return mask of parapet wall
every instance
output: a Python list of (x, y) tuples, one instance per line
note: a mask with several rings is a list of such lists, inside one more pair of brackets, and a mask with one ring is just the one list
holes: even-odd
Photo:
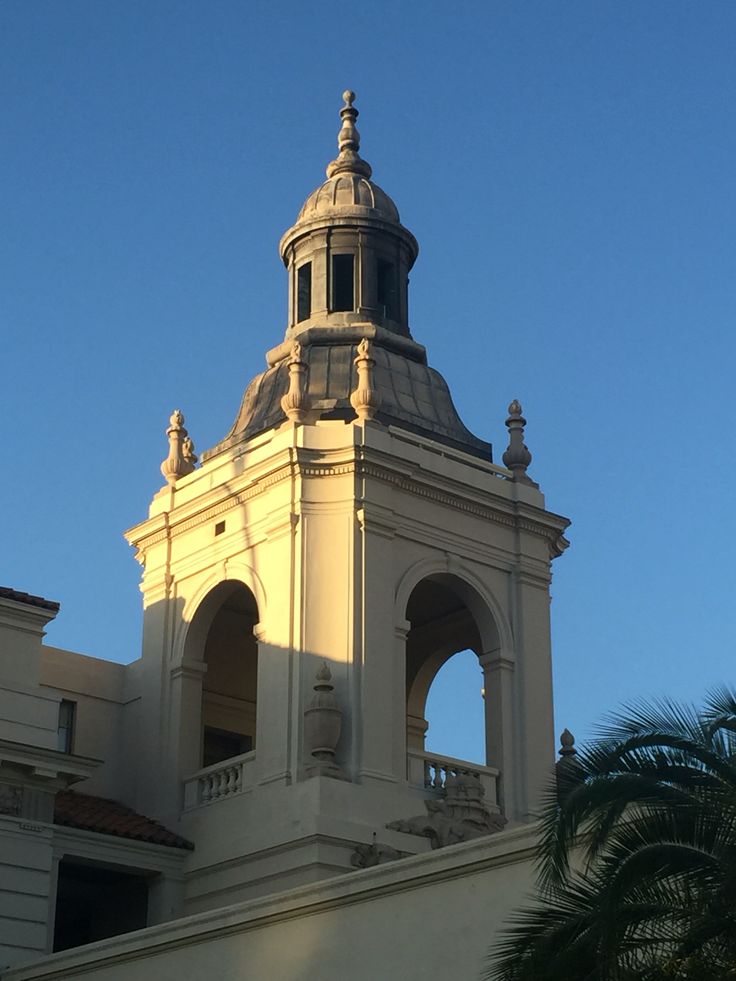
[(324, 981), (429, 981), (449, 979), (477, 981), (486, 962), (489, 948), (511, 909), (524, 902), (532, 886), (535, 828), (527, 826), (428, 853), (347, 874), (284, 893), (185, 918), (34, 961), (2, 973), (2, 981), (70, 981), (79, 977), (89, 981), (133, 981), (154, 976), (157, 981), (208, 981), (214, 977), (226, 981), (299, 981), (311, 977)]

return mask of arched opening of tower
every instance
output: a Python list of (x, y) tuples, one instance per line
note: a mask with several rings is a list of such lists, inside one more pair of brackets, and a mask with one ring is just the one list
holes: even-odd
[(425, 709), (425, 718), (428, 726), (425, 736), (425, 745), (428, 753), (438, 753), (464, 760), (482, 763), (486, 760), (483, 673), (476, 654), (469, 649), (453, 654), (438, 671), (430, 686)]
[(206, 668), (202, 684), (202, 766), (207, 767), (255, 749), (256, 733), (258, 660), (258, 648), (253, 628), (258, 621), (258, 610), (253, 594), (241, 583), (229, 582), (217, 587), (219, 603), (213, 616), (204, 643), (203, 658)]
[[(425, 786), (440, 789), (447, 774), (456, 772), (458, 763), (467, 762), (470, 770), (497, 767), (500, 761), (500, 747), (495, 745), (500, 720), (493, 717), (500, 701), (485, 691), (484, 668), (499, 651), (498, 633), (492, 615), (476, 592), (456, 576), (443, 574), (427, 577), (415, 587), (408, 601), (406, 615), (410, 625), (406, 643), (406, 683), (408, 768), (410, 781), (415, 783), (419, 774)], [(454, 686), (462, 682), (462, 693)], [(448, 692), (447, 681), (453, 689)]]

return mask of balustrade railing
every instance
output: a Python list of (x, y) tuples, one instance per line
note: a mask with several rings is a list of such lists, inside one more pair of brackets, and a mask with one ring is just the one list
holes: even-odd
[(211, 803), (240, 793), (249, 788), (251, 783), (255, 751), (230, 758), (200, 770), (185, 780), (184, 787), (184, 805), (185, 809)]
[(498, 769), (432, 753), (409, 750), (407, 758), (409, 783), (413, 786), (443, 794), (448, 776), (471, 775), (479, 779), (485, 791), (485, 803), (492, 807), (496, 807), (498, 803), (498, 780), (501, 773)]

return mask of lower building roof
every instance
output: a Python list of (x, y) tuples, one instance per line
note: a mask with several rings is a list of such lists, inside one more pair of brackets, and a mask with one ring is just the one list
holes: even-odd
[(0, 586), (0, 599), (6, 599), (57, 612), (61, 606), (59, 602), (46, 599), (42, 597), (13, 589), (14, 588)]
[(54, 824), (167, 846), (191, 850), (195, 847), (192, 843), (168, 830), (158, 822), (138, 813), (128, 806), (116, 801), (71, 790), (58, 792), (55, 801)]

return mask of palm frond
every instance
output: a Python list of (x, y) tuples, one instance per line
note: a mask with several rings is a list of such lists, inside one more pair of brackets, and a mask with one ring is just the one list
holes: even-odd
[(493, 953), (495, 960), (485, 977), (494, 981), (691, 981), (736, 979), (736, 691), (726, 688), (711, 692), (702, 713), (668, 700), (638, 702), (605, 720), (594, 743), (560, 768), (545, 800), (538, 851), (538, 902), (517, 912), (514, 921), (497, 940)]

